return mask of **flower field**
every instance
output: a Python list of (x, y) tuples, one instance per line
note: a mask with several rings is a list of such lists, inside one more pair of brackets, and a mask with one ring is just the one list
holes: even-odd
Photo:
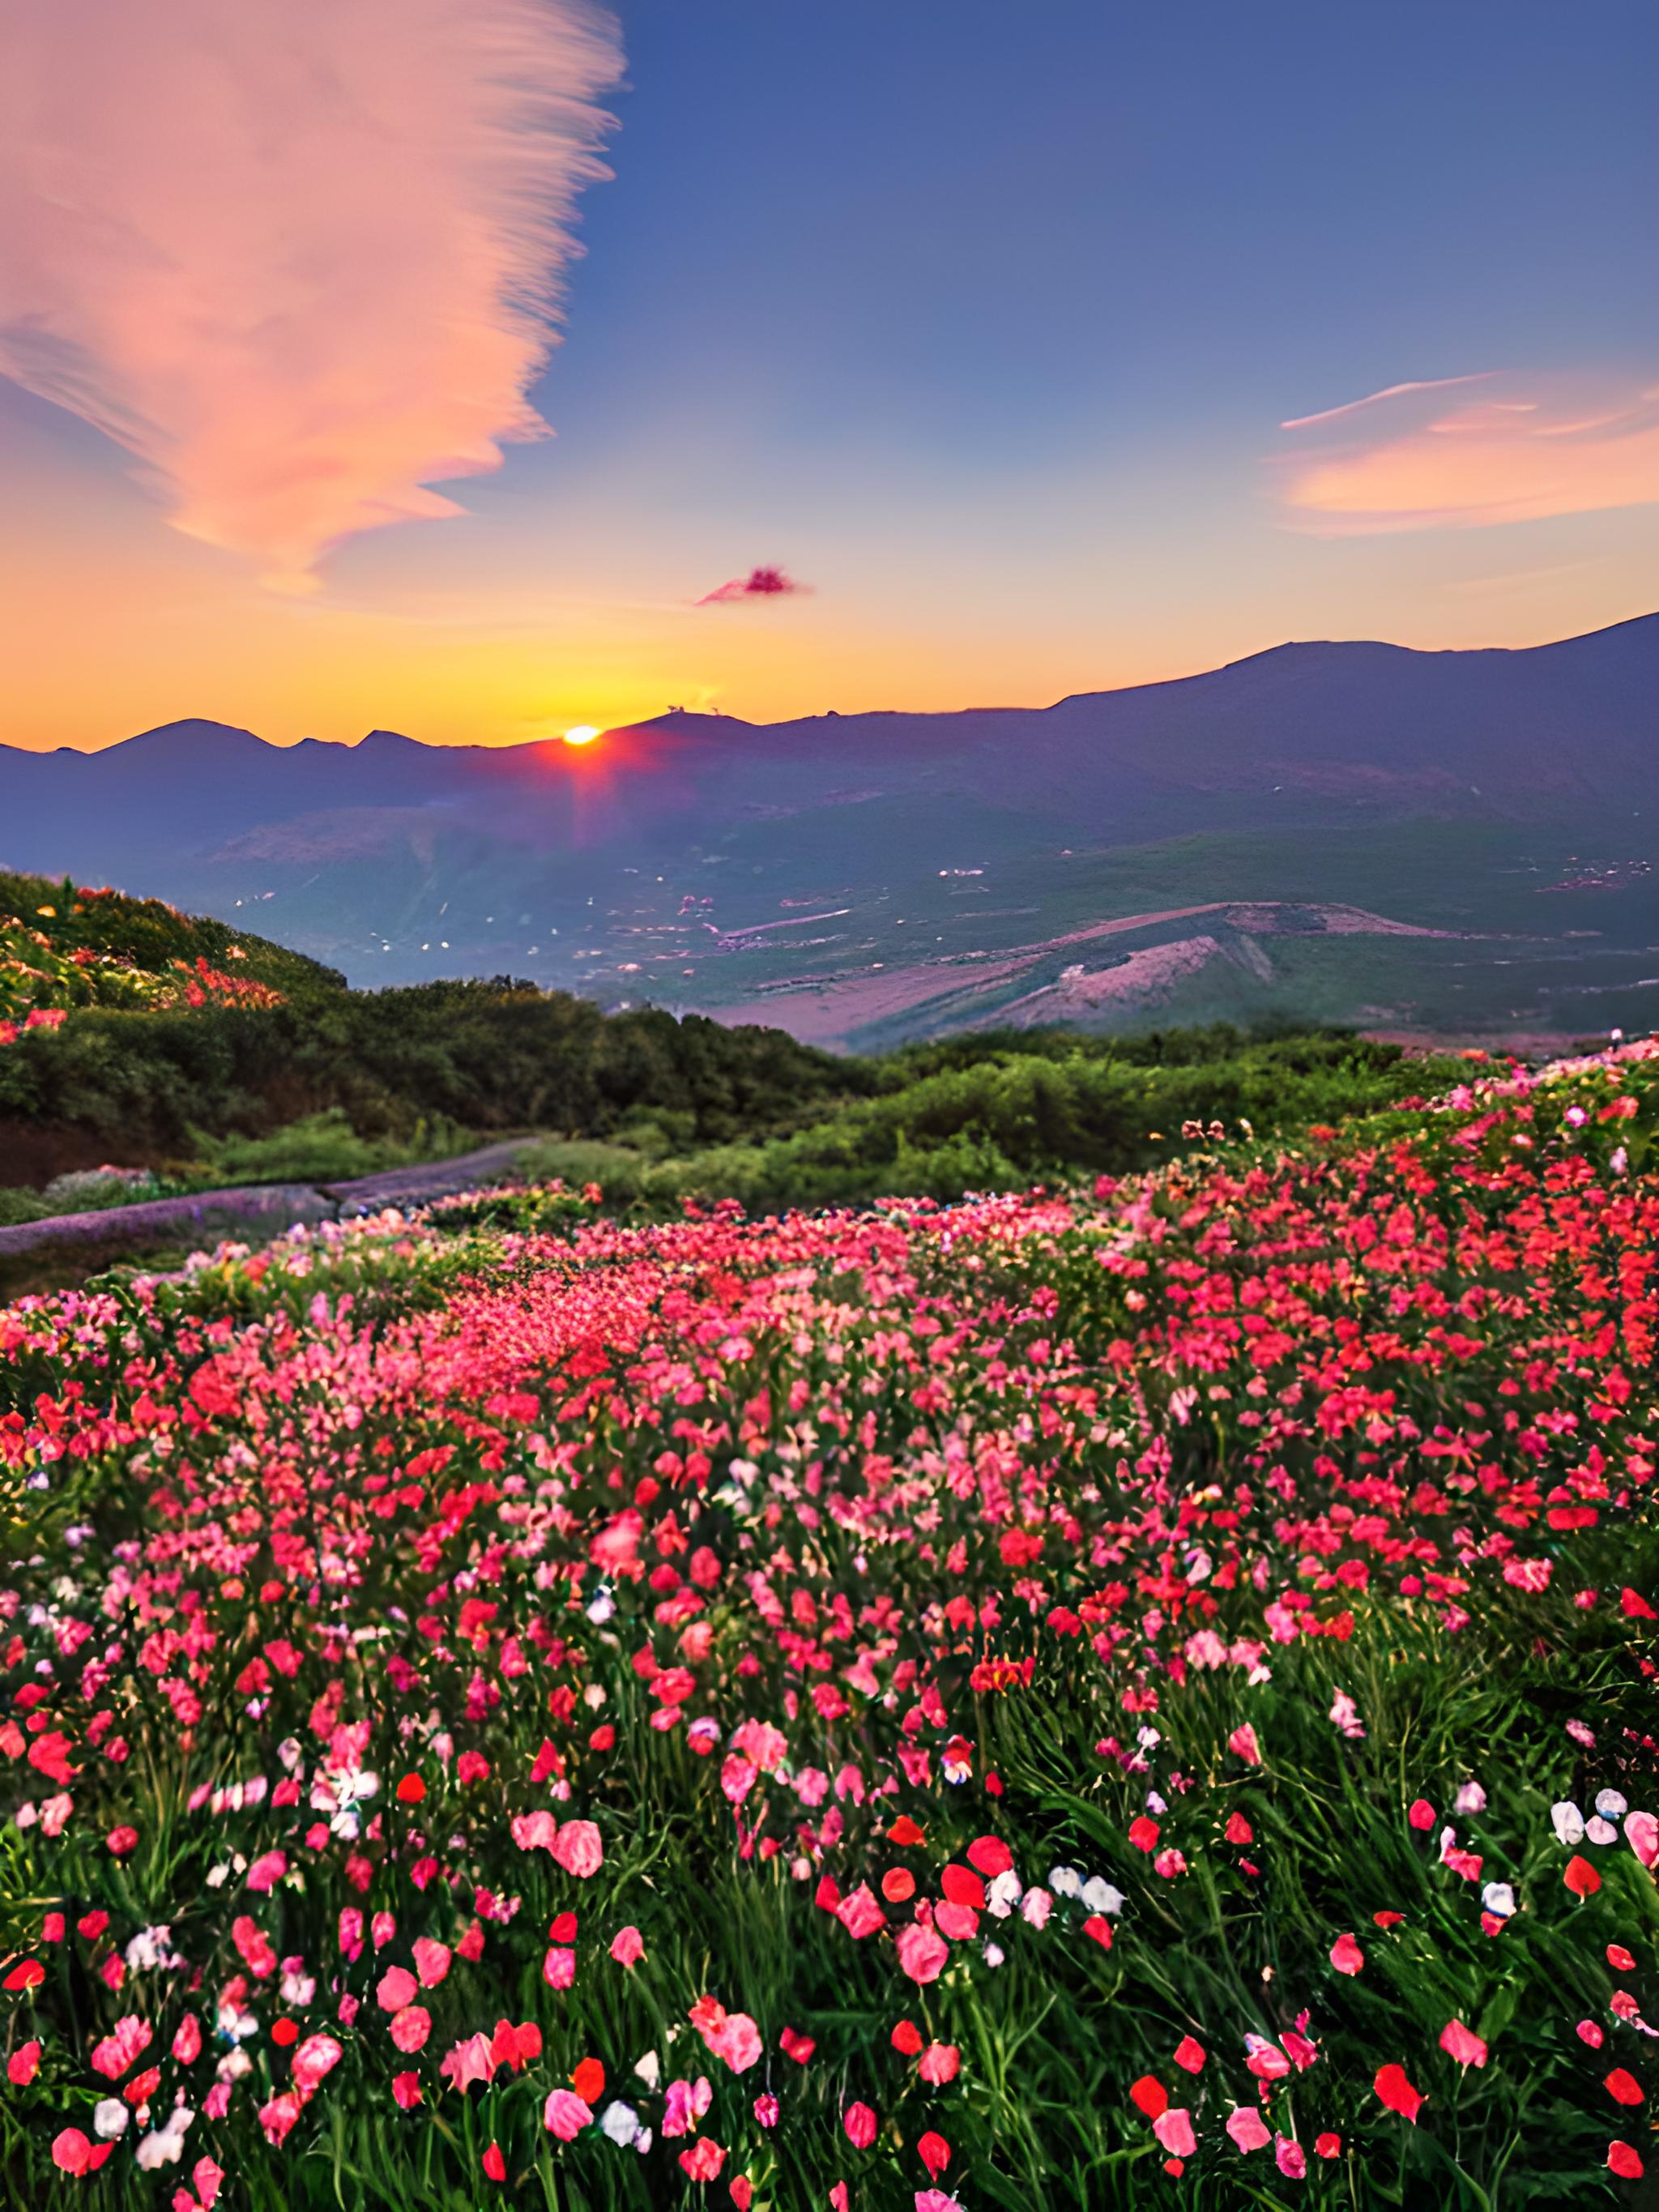
[(1645, 1170), (1659, 1101), (1659, 1045), (1493, 1074), (1441, 1100), (1283, 1146), (1192, 1146), (1161, 1170), (1077, 1193), (749, 1221), (721, 1206), (665, 1227), (621, 1228), (568, 1193), (504, 1194), (200, 1260), (181, 1278), (94, 1287), (0, 1310), (0, 2161), (16, 2203), (198, 2209), (733, 2206), (787, 2212), (1134, 2205), (1480, 2208), (1640, 2203), (1653, 2142), (1659, 1980), (1659, 1529), (1655, 1527), (1659, 1185)]

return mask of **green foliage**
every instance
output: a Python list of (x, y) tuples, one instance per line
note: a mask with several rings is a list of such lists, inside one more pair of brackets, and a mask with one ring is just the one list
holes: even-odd
[(665, 1158), (660, 1144), (540, 1145), (526, 1148), (522, 1165), (534, 1178), (601, 1183), (609, 1204), (621, 1209), (671, 1207), (687, 1198), (737, 1197), (750, 1212), (866, 1201), (880, 1195), (956, 1199), (969, 1190), (1011, 1189), (1146, 1167), (1195, 1141), (1282, 1135), (1369, 1115), (1446, 1085), (1468, 1072), (1461, 1061), (1409, 1060), (1399, 1048), (1334, 1033), (1255, 1038), (1225, 1027), (1120, 1041), (1053, 1033), (950, 1040), (865, 1064), (876, 1095), (848, 1100), (801, 1128)]
[(192, 1131), (192, 1158), (186, 1177), (193, 1188), (288, 1182), (323, 1183), (344, 1181), (457, 1153), (466, 1147), (466, 1132), (444, 1119), (418, 1122), (407, 1141), (387, 1137), (372, 1139), (359, 1136), (341, 1109), (333, 1108), (300, 1119), (263, 1138), (233, 1134), (218, 1138)]

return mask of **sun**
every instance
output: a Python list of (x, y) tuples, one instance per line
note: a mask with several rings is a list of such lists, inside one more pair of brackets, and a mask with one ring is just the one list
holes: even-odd
[(563, 734), (563, 741), (566, 744), (576, 747), (586, 746), (595, 741), (603, 732), (597, 726), (579, 725), (568, 729)]

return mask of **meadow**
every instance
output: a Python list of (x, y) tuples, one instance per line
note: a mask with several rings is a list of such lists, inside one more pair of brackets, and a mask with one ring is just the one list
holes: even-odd
[(620, 1222), (597, 1187), (507, 1190), (199, 1258), (176, 1278), (117, 1277), (0, 1310), (0, 1992), (8, 2079), (0, 2155), (16, 2202), (198, 2208), (727, 2205), (769, 2212), (1109, 2206), (1505, 2207), (1638, 2203), (1651, 2166), (1659, 1843), (1653, 1687), (1659, 1559), (1654, 1511), (1659, 1044), (1529, 1069), (1471, 1065), (1437, 1096), (1273, 1137), (1218, 1120), (1169, 1130), (1163, 1163), (1048, 1188), (751, 1218), (732, 1198)]

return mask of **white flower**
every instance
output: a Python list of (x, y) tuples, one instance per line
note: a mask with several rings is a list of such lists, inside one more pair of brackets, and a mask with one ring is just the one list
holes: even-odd
[(660, 2067), (658, 2055), (653, 2049), (646, 2052), (635, 2064), (634, 2069), (635, 2074), (645, 2085), (647, 2089), (653, 2091), (657, 2088), (660, 2076)]
[(1056, 1895), (1064, 1899), (1076, 1899), (1081, 1896), (1083, 1889), (1083, 1878), (1077, 1869), (1070, 1866), (1057, 1866), (1049, 1870), (1047, 1887)]
[(179, 2106), (170, 2112), (163, 2126), (143, 2137), (137, 2146), (136, 2155), (140, 2166), (152, 2171), (164, 2163), (178, 2163), (185, 2148), (184, 2136), (194, 2118), (193, 2111)]
[(137, 1972), (177, 1968), (182, 1962), (171, 1948), (169, 1925), (156, 1925), (140, 1930), (129, 1942), (124, 1954), (128, 1969)]
[(99, 2101), (94, 2107), (93, 2116), (94, 2132), (101, 2139), (112, 2140), (123, 2134), (128, 2124), (130, 2115), (127, 2106), (119, 2098), (106, 2098)]
[(983, 1945), (983, 1955), (988, 1966), (996, 1968), (1003, 1963), (1006, 1955), (1001, 1948), (994, 1942), (988, 1941)]
[(1552, 1805), (1550, 1816), (1559, 1842), (1567, 1847), (1576, 1846), (1583, 1838), (1585, 1832), (1583, 1817), (1577, 1805), (1570, 1801), (1562, 1801)]
[(1123, 1894), (1102, 1877), (1096, 1876), (1090, 1879), (1082, 1887), (1081, 1900), (1093, 1913), (1113, 1915), (1121, 1914), (1124, 1903)]
[(600, 2118), (600, 2129), (612, 2142), (619, 2146), (632, 2146), (639, 2131), (639, 2118), (634, 2108), (619, 2100), (613, 2100), (605, 2108)]
[(1457, 1792), (1454, 1803), (1454, 1810), (1462, 1815), (1478, 1814), (1485, 1811), (1487, 1802), (1486, 1793), (1478, 1782), (1471, 1781), (1465, 1784)]
[(1615, 1790), (1609, 1789), (1599, 1791), (1595, 1802), (1595, 1808), (1597, 1814), (1610, 1820), (1622, 1820), (1628, 1809), (1627, 1801), (1622, 1794)]
[(988, 1887), (987, 1895), (987, 1909), (994, 1917), (1006, 1918), (1021, 1899), (1022, 1885), (1017, 1872), (1011, 1868), (996, 1875)]
[(205, 1878), (208, 1886), (216, 1888), (222, 1887), (228, 1878), (230, 1869), (228, 1863), (220, 1863), (210, 1869)]
[(1618, 1830), (1611, 1822), (1595, 1814), (1586, 1823), (1585, 1832), (1589, 1841), (1595, 1844), (1604, 1846), (1617, 1840)]
[(1030, 1925), (1040, 1929), (1045, 1926), (1052, 1907), (1053, 1900), (1048, 1892), (1040, 1887), (1034, 1887), (1026, 1892), (1021, 1905), (1022, 1917)]
[(587, 1604), (586, 1610), (587, 1618), (596, 1625), (602, 1625), (611, 1618), (616, 1609), (614, 1598), (609, 1588), (602, 1585)]
[(1482, 1893), (1482, 1902), (1485, 1911), (1494, 1917), (1505, 1918), (1513, 1916), (1516, 1909), (1515, 1896), (1511, 1885), (1501, 1882), (1492, 1882), (1485, 1886)]

